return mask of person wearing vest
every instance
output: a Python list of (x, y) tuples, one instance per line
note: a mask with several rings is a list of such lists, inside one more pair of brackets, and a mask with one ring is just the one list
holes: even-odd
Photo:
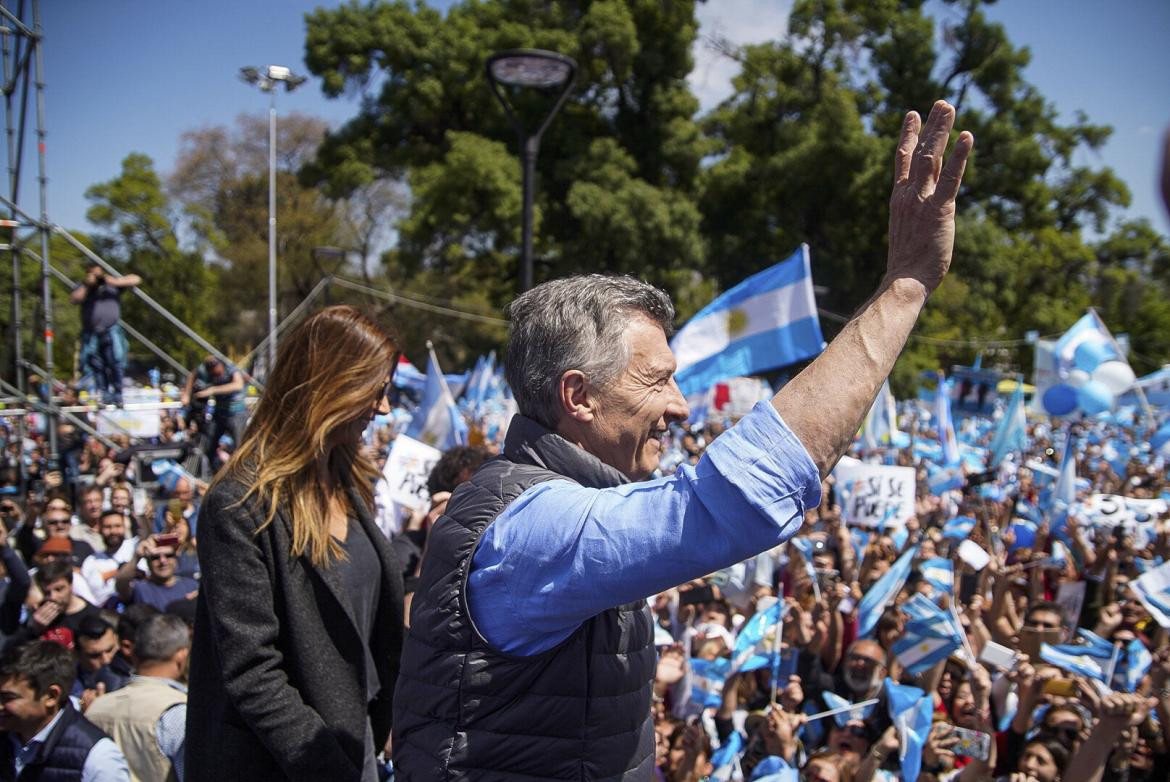
[(5, 653), (0, 663), (0, 782), (32, 782), (129, 782), (130, 778), (124, 755), (109, 737), (73, 707), (68, 697), (74, 674), (74, 657), (68, 649), (53, 641), (33, 641)]
[(186, 714), (187, 690), (180, 682), (185, 677), (190, 649), (190, 634), (187, 624), (179, 617), (168, 614), (158, 614), (147, 619), (138, 630), (135, 642), (136, 674), (123, 689), (95, 698), (86, 713), (87, 718), (114, 739), (125, 755), (133, 782), (175, 782), (182, 778)]
[[(907, 114), (896, 157), (887, 273), (878, 291), (820, 356), (775, 395), (714, 441), (695, 465), (684, 464), (672, 475), (646, 481), (657, 469), (667, 427), (687, 420), (690, 411), (675, 379), (676, 360), (667, 341), (676, 314), (666, 293), (630, 277), (586, 275), (545, 282), (513, 300), (506, 373), (520, 413), (510, 423), (502, 452), (456, 490), (430, 534), (413, 603), (394, 702), (393, 759), (396, 780), (651, 780), (655, 768), (651, 700), (656, 660), (647, 597), (773, 548), (798, 531), (806, 509), (818, 507), (821, 482), (848, 446), (931, 293), (949, 268), (954, 231), (954, 201), (973, 137), (963, 132), (946, 166), (940, 164), (954, 120), (954, 108), (939, 100), (919, 141), (920, 118)], [(722, 376), (717, 362), (728, 343), (741, 359), (784, 341), (759, 324), (778, 306), (769, 296), (797, 281), (778, 272), (729, 298), (748, 323), (733, 343), (726, 311), (715, 312), (699, 348), (679, 350), (687, 389), (701, 392)]]

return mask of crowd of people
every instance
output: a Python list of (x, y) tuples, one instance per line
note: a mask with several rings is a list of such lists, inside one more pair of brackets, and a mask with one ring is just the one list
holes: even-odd
[[(1142, 520), (1141, 531), (1099, 527), (1074, 507), (1056, 532), (1043, 506), (1058, 470), (1064, 437), (1075, 436), (1079, 497), (1103, 493), (1147, 500), (1170, 497), (1166, 465), (1156, 453), (1140, 447), (1143, 426), (1086, 421), (1064, 426), (1039, 418), (1029, 426), (1028, 448), (981, 476), (986, 482), (932, 494), (924, 453), (937, 444), (930, 430), (903, 447), (865, 448), (859, 438), (852, 451), (864, 460), (919, 467), (914, 516), (894, 530), (849, 527), (832, 476), (794, 541), (651, 598), (659, 658), (654, 687), (655, 767), (664, 780), (752, 779), (785, 767), (808, 779), (847, 782), (894, 778), (901, 772), (903, 740), (889, 710), (889, 684), (910, 684), (931, 698), (931, 723), (921, 745), (921, 775), (938, 779), (1003, 777), (1040, 782), (1078, 779), (1159, 780), (1170, 774), (1170, 653), (1165, 634), (1127, 584), (1170, 557), (1170, 511)], [(155, 724), (180, 702), (200, 574), (195, 526), (205, 482), (187, 474), (167, 485), (135, 472), (116, 450), (82, 435), (76, 477), (47, 470), (43, 431), (18, 440), (13, 418), (5, 418), (0, 554), (6, 577), (0, 620), (6, 649), (22, 649), (3, 671), (41, 693), (55, 692), (118, 740), (106, 711)], [(409, 607), (431, 525), (441, 516), (451, 492), (499, 449), (489, 444), (450, 448), (431, 472), (429, 508), (394, 519), (391, 544), (404, 568)], [(909, 673), (893, 650), (909, 619), (900, 606), (923, 594), (957, 615), (975, 658), (959, 650), (922, 672)], [(1089, 673), (1065, 670), (1039, 657), (1039, 640), (1067, 645), (1085, 637), (1145, 646), (1152, 658), (1128, 688), (1105, 692)], [(732, 669), (742, 631), (770, 607), (783, 606), (773, 663), (738, 672)], [(664, 471), (698, 463), (707, 445), (733, 421), (718, 418), (674, 428), (664, 437)], [(869, 633), (859, 631), (862, 598), (906, 551), (915, 551), (908, 575)], [(410, 401), (404, 398), (364, 434), (367, 451), (380, 470), (409, 417)], [(136, 763), (160, 763), (156, 748), (181, 773), (182, 718), (170, 719), (169, 741), (145, 747), (137, 737), (122, 752)], [(209, 423), (164, 410), (159, 444), (179, 444)], [(972, 416), (957, 427), (965, 448), (987, 447), (994, 420)], [(1054, 600), (1061, 584), (1085, 583), (1086, 594), (1075, 615)], [(931, 584), (920, 566), (941, 557), (954, 564), (952, 584)], [(958, 556), (963, 540), (975, 542), (990, 555), (978, 572)], [(1010, 662), (979, 657), (987, 644), (1012, 650)], [(16, 480), (21, 459), (35, 489), (20, 496)], [(902, 404), (903, 422), (928, 416), (923, 404)], [(1119, 462), (1101, 454), (1118, 441), (1132, 457)], [(842, 703), (872, 705), (809, 720)], [(1022, 525), (1033, 533), (1025, 545), (1011, 537)], [(971, 520), (960, 537), (951, 533), (957, 519)], [(117, 765), (115, 752), (97, 753), (102, 763)]]
[[(399, 350), (392, 337), (361, 312), (341, 305), (318, 312), (291, 331), (248, 423), (242, 372), (212, 356), (187, 378), (179, 410), (163, 409), (155, 443), (92, 437), (65, 419), (56, 422), (61, 465), (50, 463), (44, 418), (0, 416), (0, 635), (0, 777), (98, 780), (229, 779), (617, 779), (860, 782), (895, 779), (1079, 782), (1170, 778), (1170, 497), (1165, 450), (1152, 442), (1156, 413), (1146, 410), (1055, 420), (1037, 415), (1002, 448), (1012, 406), (958, 419), (953, 443), (947, 405), (907, 403), (882, 438), (853, 436), (929, 295), (949, 268), (955, 198), (973, 138), (963, 133), (943, 165), (955, 111), (940, 101), (926, 123), (908, 113), (897, 153), (887, 280), (840, 336), (794, 380), (734, 422), (713, 411), (696, 421), (672, 378), (676, 366), (666, 341), (675, 313), (667, 295), (636, 279), (588, 275), (545, 283), (514, 302), (507, 378), (519, 409), (502, 443), (468, 422), (475, 444), (448, 448), (430, 472), (423, 505), (406, 513), (374, 485), (414, 411), (391, 391)], [(898, 514), (859, 513), (856, 487), (835, 464), (848, 449), (852, 466), (909, 467), (913, 488)], [(75, 300), (112, 300), (136, 279), (104, 280), (95, 271)], [(118, 361), (101, 306), (90, 317), (99, 362)], [(123, 379), (102, 378), (103, 401), (119, 405)], [(171, 447), (180, 458), (150, 461), (143, 446)], [(46, 396), (73, 401), (77, 390), (59, 387)]]

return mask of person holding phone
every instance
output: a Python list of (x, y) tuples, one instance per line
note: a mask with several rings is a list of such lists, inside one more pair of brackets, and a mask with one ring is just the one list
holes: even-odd
[[(136, 556), (120, 568), (115, 580), (117, 593), (125, 604), (146, 603), (164, 612), (172, 602), (192, 598), (199, 588), (199, 583), (192, 578), (178, 575), (176, 571), (178, 560), (176, 535), (152, 535), (140, 543), (136, 550)], [(146, 577), (141, 577), (139, 562), (146, 561)]]
[(376, 755), (387, 744), (403, 629), (403, 579), (401, 565), (372, 517), (374, 466), (362, 447), (362, 433), (376, 414), (389, 412), (387, 397), (400, 351), (395, 341), (367, 316), (350, 307), (334, 305), (306, 319), (282, 339), (277, 360), (239, 447), (203, 499), (198, 526), (201, 579), (197, 601), (187, 718), (186, 782), (221, 782), (225, 779), (377, 781)]

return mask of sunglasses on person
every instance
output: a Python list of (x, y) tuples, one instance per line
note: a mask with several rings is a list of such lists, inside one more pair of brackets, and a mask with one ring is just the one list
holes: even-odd
[(147, 556), (148, 561), (171, 560), (176, 559), (176, 553), (158, 552)]
[(392, 387), (392, 377), (389, 377), (381, 387), (374, 399), (374, 405), (375, 407), (379, 406), (382, 400), (388, 396)]

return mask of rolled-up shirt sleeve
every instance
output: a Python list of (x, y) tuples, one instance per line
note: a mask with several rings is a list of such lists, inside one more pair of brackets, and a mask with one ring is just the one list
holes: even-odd
[(529, 655), (544, 651), (561, 642), (586, 620), (607, 609), (651, 595), (741, 561), (788, 539), (799, 529), (806, 508), (816, 507), (820, 500), (820, 475), (806, 450), (769, 403), (763, 402), (710, 445), (696, 466), (683, 466), (671, 477), (602, 489), (586, 488), (568, 480), (548, 481), (523, 492), (486, 530), (472, 559), (467, 596), (473, 621), (485, 639), (505, 653)]

